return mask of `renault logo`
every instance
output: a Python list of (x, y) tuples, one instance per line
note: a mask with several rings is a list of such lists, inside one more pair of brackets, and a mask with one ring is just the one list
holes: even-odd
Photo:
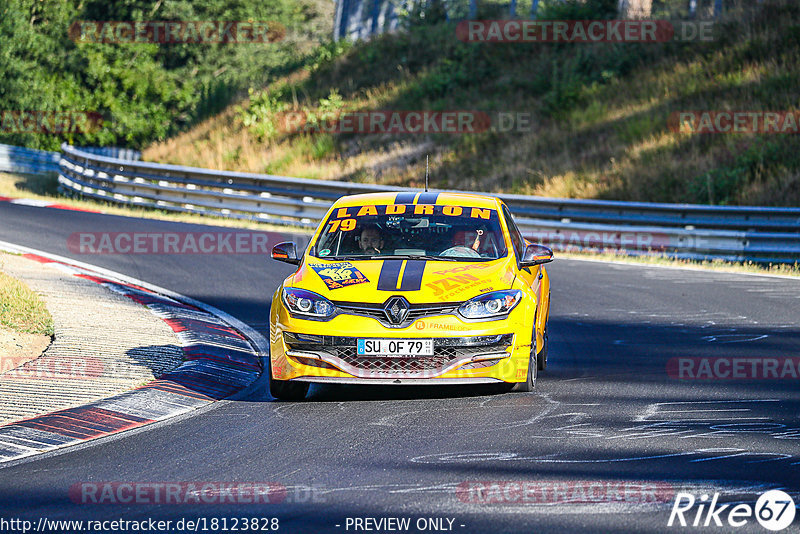
[(404, 322), (408, 314), (410, 306), (408, 302), (404, 297), (396, 296), (387, 300), (384, 306), (384, 311), (389, 322), (394, 325), (398, 325)]

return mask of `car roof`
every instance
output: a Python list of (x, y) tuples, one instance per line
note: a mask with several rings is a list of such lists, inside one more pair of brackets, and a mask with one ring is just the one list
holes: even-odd
[(404, 192), (391, 191), (385, 192), (351, 195), (341, 197), (334, 203), (334, 207), (351, 207), (367, 205), (404, 204), (427, 204), (454, 205), (498, 209), (501, 201), (496, 197), (471, 193), (438, 191), (426, 192), (402, 191)]

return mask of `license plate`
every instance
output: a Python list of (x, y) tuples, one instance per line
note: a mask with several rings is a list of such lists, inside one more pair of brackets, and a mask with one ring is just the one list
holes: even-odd
[(399, 357), (432, 356), (434, 353), (433, 339), (358, 339), (357, 344), (357, 355), (364, 356)]

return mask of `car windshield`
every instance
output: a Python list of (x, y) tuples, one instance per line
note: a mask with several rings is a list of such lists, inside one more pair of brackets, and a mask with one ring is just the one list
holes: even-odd
[(476, 261), (497, 259), (506, 255), (507, 250), (497, 211), (493, 209), (444, 205), (416, 204), (393, 204), (389, 205), (368, 205), (335, 209), (324, 225), (313, 251), (314, 256), (326, 259), (372, 259), (390, 257), (407, 257), (416, 256), (445, 261)]

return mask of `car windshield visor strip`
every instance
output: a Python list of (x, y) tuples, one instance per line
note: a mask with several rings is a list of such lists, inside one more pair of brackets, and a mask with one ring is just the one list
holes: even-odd
[[(507, 256), (507, 249), (502, 228), (497, 210), (490, 208), (426, 204), (378, 204), (335, 208), (321, 227), (321, 231), (312, 249), (312, 254), (317, 258), (336, 261), (385, 259), (394, 262), (414, 259), (433, 261), (486, 261)], [(393, 290), (408, 290), (405, 286), (414, 286), (414, 271), (424, 269), (424, 265), (392, 263), (390, 274), (395, 274), (393, 279), (400, 282), (400, 287), (394, 285)], [(398, 278), (401, 267), (410, 269), (410, 278)]]

